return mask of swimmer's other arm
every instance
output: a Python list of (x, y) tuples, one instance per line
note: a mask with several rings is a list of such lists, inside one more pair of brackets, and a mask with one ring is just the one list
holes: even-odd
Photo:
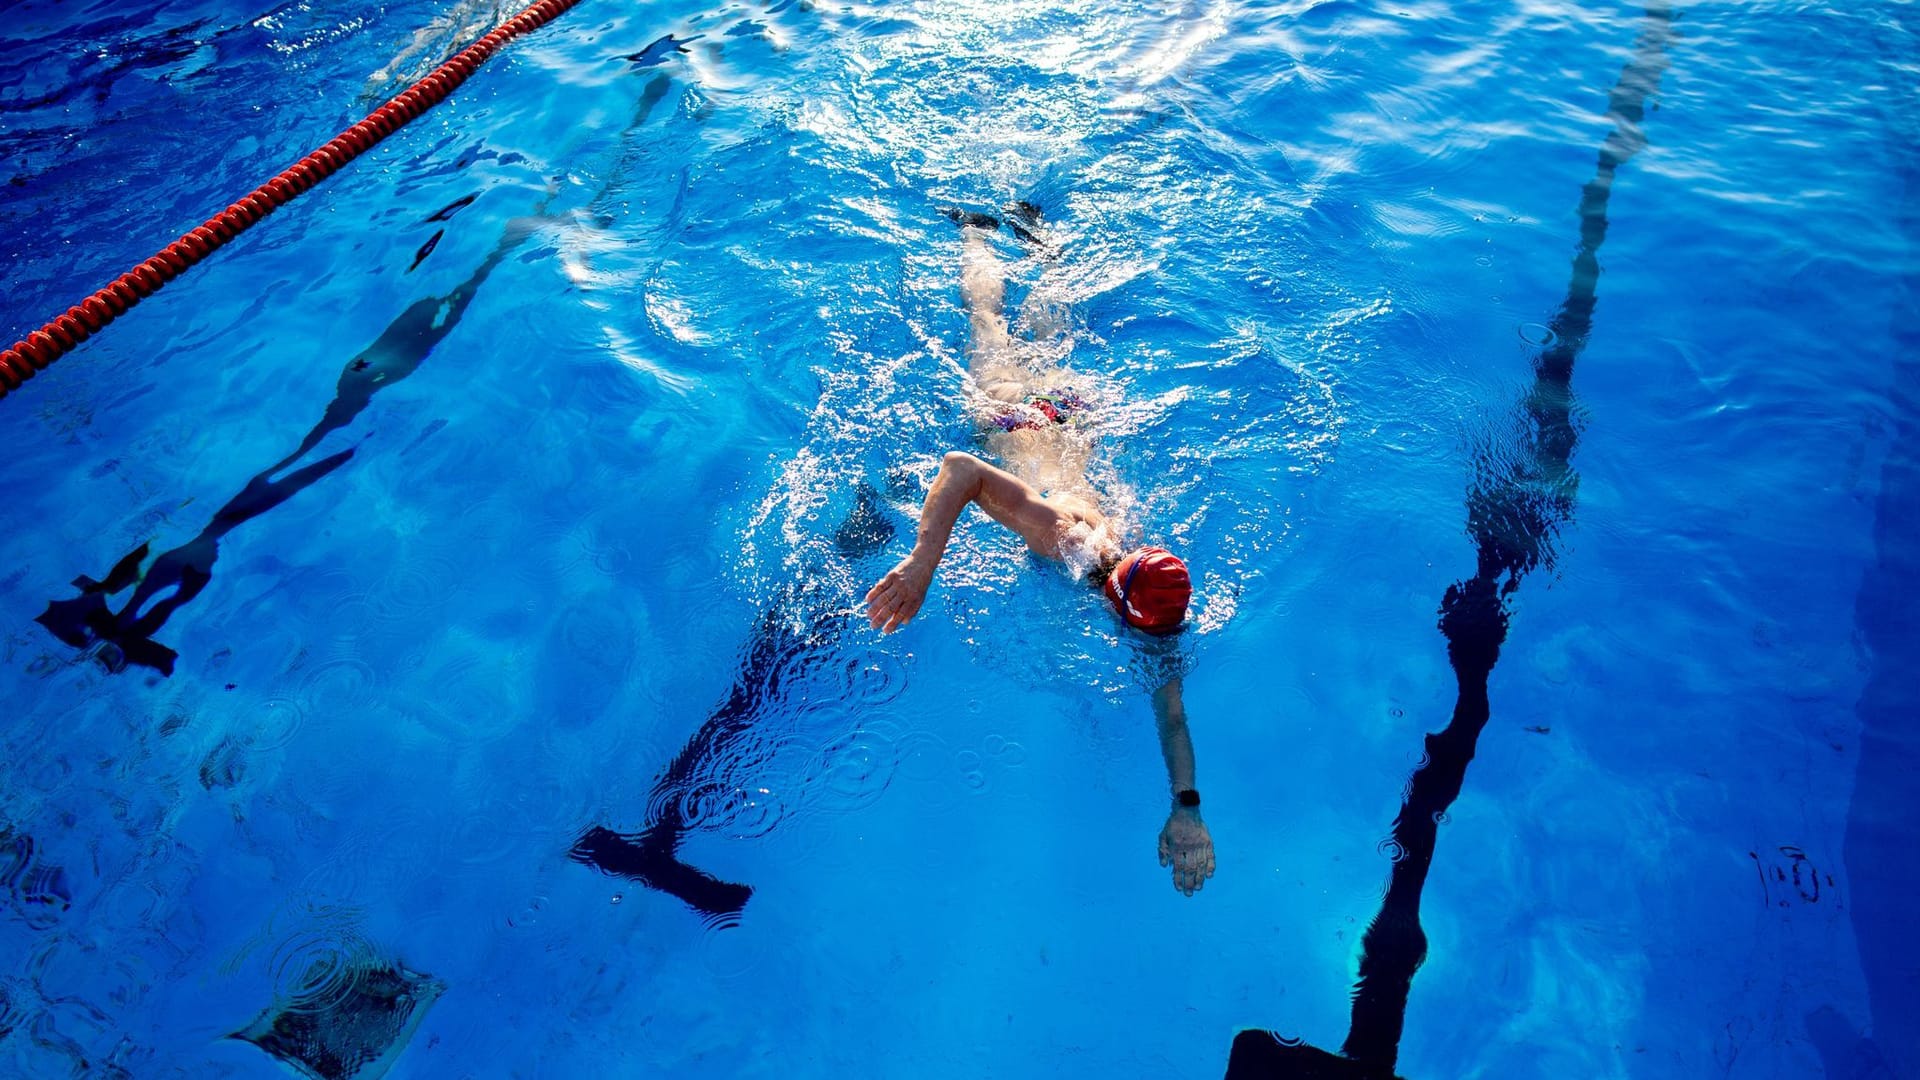
[(1061, 522), (1067, 516), (1044, 500), (1026, 482), (971, 455), (957, 451), (946, 454), (923, 505), (915, 544), (910, 554), (866, 593), (868, 619), (873, 627), (887, 634), (907, 623), (919, 611), (961, 511), (970, 503), (976, 503), (996, 521), (1020, 535), (1037, 553), (1057, 558)]
[(1201, 818), (1199, 805), (1183, 806), (1178, 802), (1181, 792), (1196, 791), (1194, 754), (1183, 704), (1181, 679), (1176, 676), (1156, 690), (1152, 697), (1158, 735), (1167, 770), (1173, 805), (1159, 838), (1159, 857), (1162, 867), (1171, 867), (1174, 887), (1188, 896), (1203, 887), (1204, 881), (1214, 873), (1215, 857), (1209, 830)]

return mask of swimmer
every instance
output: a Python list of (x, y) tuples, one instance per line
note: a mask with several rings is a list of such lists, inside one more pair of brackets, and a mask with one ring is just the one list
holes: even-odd
[[(865, 594), (871, 626), (887, 634), (911, 621), (922, 605), (960, 514), (971, 503), (1020, 537), (1038, 555), (1061, 562), (1099, 588), (1124, 625), (1147, 636), (1152, 648), (1166, 650), (1184, 622), (1192, 587), (1185, 562), (1163, 547), (1132, 545), (1088, 478), (1091, 439), (1084, 429), (1092, 406), (1074, 390), (1065, 372), (1037, 370), (1033, 343), (1011, 337), (1004, 312), (1004, 277), (986, 239), (1000, 224), (988, 215), (949, 210), (962, 231), (961, 293), (970, 321), (969, 366), (984, 447), (1004, 468), (959, 450), (946, 454), (926, 497), (912, 551)], [(1215, 871), (1212, 837), (1200, 814), (1192, 745), (1186, 722), (1180, 675), (1174, 674), (1153, 691), (1152, 702), (1171, 791), (1171, 811), (1159, 837), (1159, 857), (1179, 891), (1192, 896)], [(1009, 215), (1016, 235), (1050, 257), (1052, 249), (1041, 240), (1037, 208), (1020, 202)]]
[(457, 0), (414, 33), (406, 46), (379, 71), (368, 77), (360, 93), (362, 104), (400, 92), (504, 21), (523, 5), (513, 0)]

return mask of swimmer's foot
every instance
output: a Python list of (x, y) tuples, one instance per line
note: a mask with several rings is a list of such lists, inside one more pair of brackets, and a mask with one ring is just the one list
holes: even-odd
[(981, 228), (991, 231), (999, 229), (1000, 221), (991, 215), (965, 210), (955, 207), (943, 207), (942, 213), (962, 228), (970, 227)]
[(1031, 243), (1041, 243), (1039, 233), (1041, 212), (1037, 204), (1024, 200), (1018, 200), (1006, 206), (1007, 223), (1016, 236), (1022, 240)]
[(1058, 254), (1058, 246), (1046, 234), (1042, 221), (1041, 209), (1034, 203), (1024, 200), (1018, 200), (1005, 207), (1006, 224), (1018, 239), (1034, 248), (1042, 258), (1051, 259)]

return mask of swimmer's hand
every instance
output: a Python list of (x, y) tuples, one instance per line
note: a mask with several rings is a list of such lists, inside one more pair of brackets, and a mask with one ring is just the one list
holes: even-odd
[(867, 613), (871, 626), (885, 634), (893, 631), (906, 624), (919, 610), (930, 586), (934, 565), (909, 555), (866, 593)]
[(1202, 887), (1205, 880), (1214, 874), (1215, 858), (1210, 832), (1200, 817), (1198, 807), (1174, 806), (1159, 838), (1159, 860), (1163, 867), (1171, 866), (1174, 887), (1190, 897)]

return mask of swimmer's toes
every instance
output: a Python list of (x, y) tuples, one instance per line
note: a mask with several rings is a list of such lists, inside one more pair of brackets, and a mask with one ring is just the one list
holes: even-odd
[(963, 227), (976, 227), (991, 230), (998, 230), (1000, 223), (999, 219), (987, 214), (965, 210), (955, 207), (944, 207), (941, 212), (955, 223)]

